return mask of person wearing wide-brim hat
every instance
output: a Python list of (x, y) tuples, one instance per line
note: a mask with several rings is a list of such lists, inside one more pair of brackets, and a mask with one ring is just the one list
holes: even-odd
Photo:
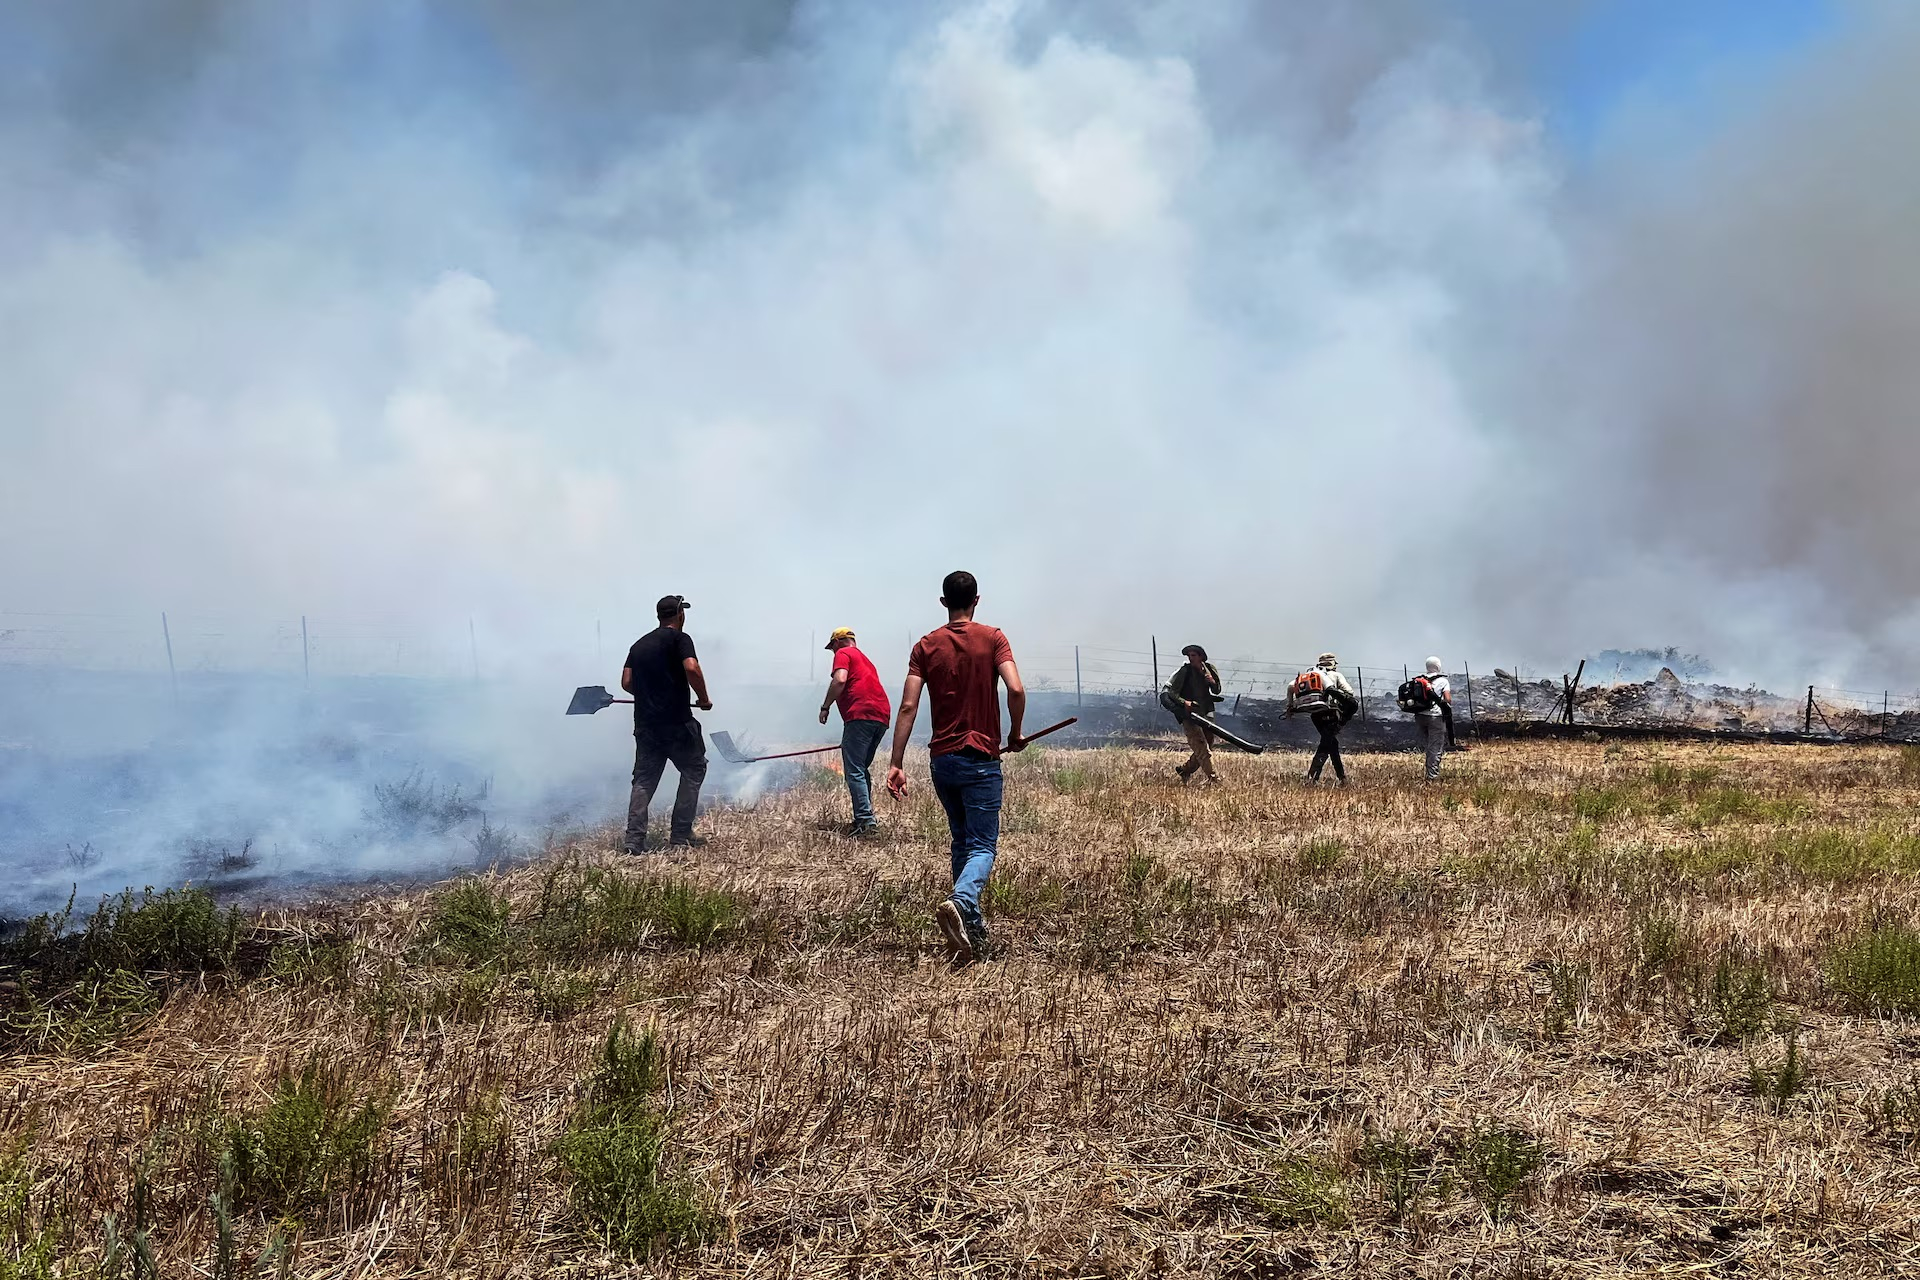
[(1210, 716), (1215, 705), (1222, 701), (1220, 676), (1201, 645), (1189, 644), (1181, 651), (1186, 660), (1167, 682), (1161, 700), (1182, 726), (1190, 748), (1189, 759), (1175, 770), (1183, 782), (1189, 781), (1196, 772), (1203, 774), (1209, 784), (1216, 785), (1221, 781), (1213, 765), (1210, 729), (1192, 718), (1196, 714)]

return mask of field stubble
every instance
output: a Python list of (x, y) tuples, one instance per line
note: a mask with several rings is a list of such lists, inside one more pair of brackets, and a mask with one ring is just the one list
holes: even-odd
[(1227, 759), (1224, 789), (1180, 789), (1164, 751), (1036, 751), (1011, 759), (1002, 853), (988, 904), (1003, 958), (956, 973), (940, 963), (929, 912), (944, 890), (945, 826), (923, 780), (872, 843), (835, 835), (844, 799), (834, 774), (707, 819), (713, 843), (685, 861), (623, 859), (606, 836), (551, 848), (530, 864), (436, 888), (231, 920), (169, 899), (155, 943), (130, 899), (81, 946), (15, 942), (0, 1098), (0, 1275), (549, 1275), (649, 1269), (683, 1275), (1901, 1275), (1920, 1267), (1920, 934), (1916, 934), (1920, 761), (1895, 749), (1511, 743), (1454, 758), (1441, 785), (1420, 786), (1412, 756), (1359, 757), (1351, 789), (1306, 789), (1293, 755)]

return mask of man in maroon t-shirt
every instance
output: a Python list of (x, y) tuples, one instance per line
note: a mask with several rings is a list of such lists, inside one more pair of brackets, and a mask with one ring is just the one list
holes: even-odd
[[(953, 892), (935, 914), (956, 963), (987, 958), (988, 935), (980, 904), (996, 856), (1003, 783), (999, 755), (1024, 749), (1022, 729), (1026, 696), (1007, 638), (998, 629), (972, 621), (979, 597), (974, 575), (956, 570), (943, 580), (942, 602), (950, 612), (947, 625), (926, 635), (914, 646), (896, 723), (886, 787), (897, 797), (907, 788), (904, 760), (924, 688), (932, 705), (931, 777), (950, 826)], [(1004, 747), (1000, 744), (998, 681), (1006, 684), (1010, 728)]]
[(833, 630), (826, 648), (834, 653), (832, 674), (826, 696), (819, 710), (819, 723), (827, 724), (830, 708), (837, 703), (843, 723), (842, 750), (843, 771), (854, 811), (849, 835), (866, 836), (879, 832), (871, 802), (870, 769), (891, 713), (891, 706), (872, 662), (856, 647), (854, 631), (844, 627)]

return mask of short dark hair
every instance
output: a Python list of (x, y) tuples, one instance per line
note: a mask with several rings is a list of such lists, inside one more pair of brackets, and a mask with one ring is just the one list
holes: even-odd
[(977, 603), (979, 594), (977, 580), (971, 572), (957, 569), (944, 577), (942, 585), (942, 598), (950, 608), (965, 609)]

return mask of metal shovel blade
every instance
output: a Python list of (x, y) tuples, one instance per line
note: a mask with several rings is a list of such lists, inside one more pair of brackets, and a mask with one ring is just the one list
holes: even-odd
[(583, 686), (576, 689), (567, 708), (566, 715), (574, 715), (592, 714), (611, 705), (616, 701), (604, 686)]
[(724, 731), (715, 731), (708, 734), (723, 759), (732, 764), (745, 764), (819, 754), (842, 750), (840, 744), (765, 754), (747, 755), (733, 740), (730, 734)]
[(735, 764), (750, 763), (750, 759), (737, 748), (730, 734), (725, 731), (713, 731), (708, 734), (716, 750), (725, 761)]

